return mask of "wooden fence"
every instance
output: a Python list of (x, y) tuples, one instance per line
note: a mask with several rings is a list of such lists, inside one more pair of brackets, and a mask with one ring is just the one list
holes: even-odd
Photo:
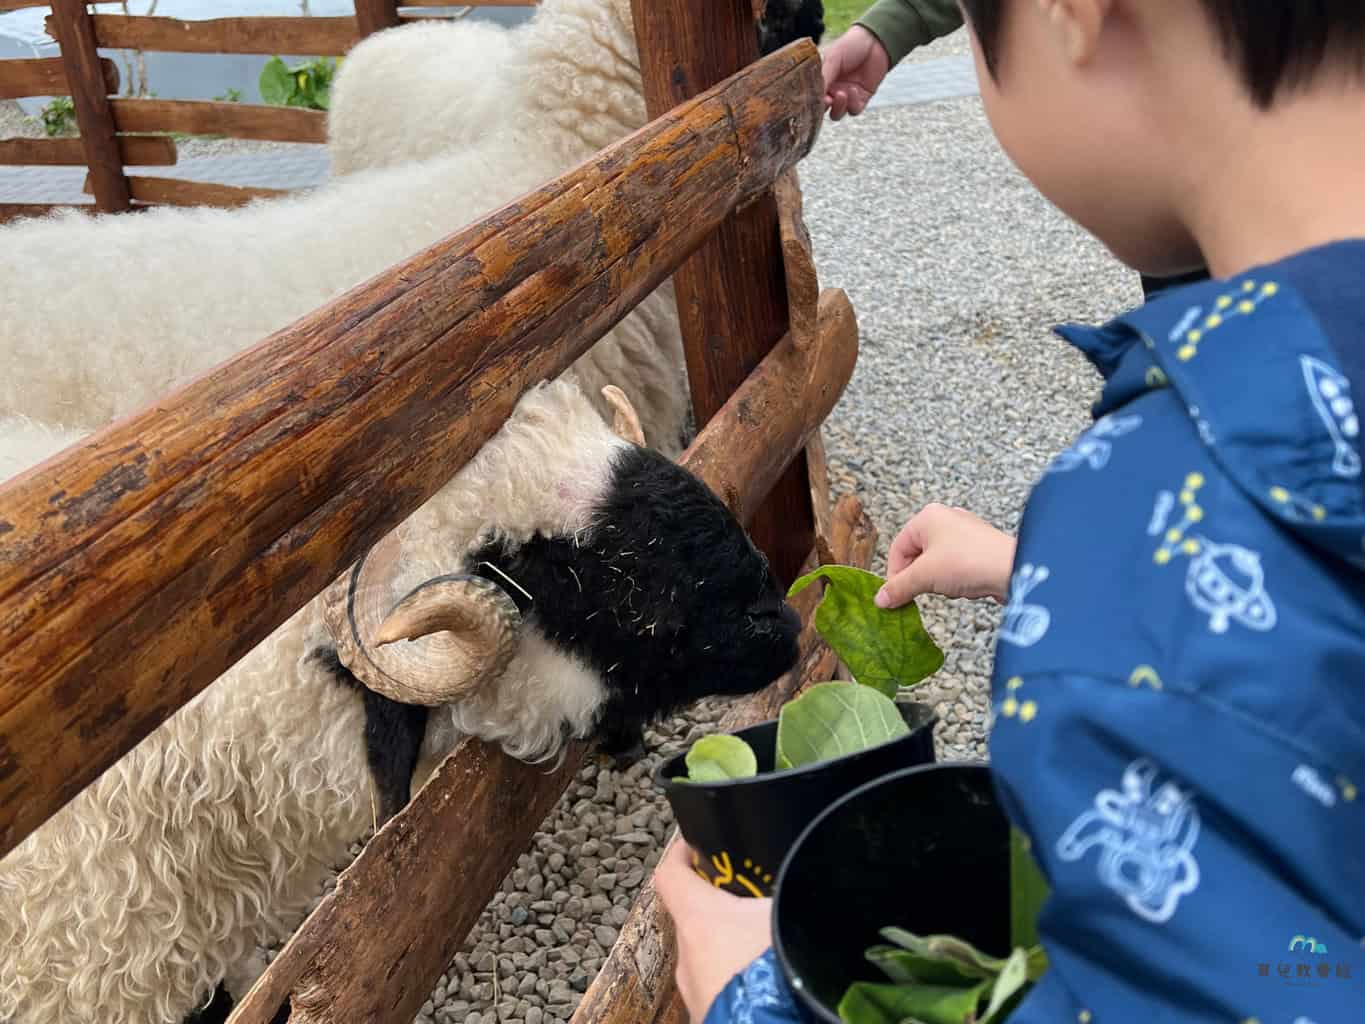
[[(329, 583), (447, 481), (498, 428), (528, 387), (563, 370), (670, 275), (675, 276), (694, 406), (703, 429), (681, 459), (741, 516), (786, 582), (819, 560), (867, 565), (875, 536), (856, 498), (831, 508), (818, 430), (852, 375), (858, 344), (856, 318), (843, 292), (818, 288), (793, 167), (810, 149), (824, 114), (819, 53), (807, 40), (757, 61), (751, 0), (633, 0), (651, 123), (577, 168), (416, 254), (169, 395), (0, 486), (0, 857)], [(234, 1024), (267, 1024), (287, 1002), (293, 1024), (410, 1021), (590, 749), (578, 742), (550, 775), (473, 738), (460, 743), (402, 811), (384, 825), (231, 1015)], [(647, 887), (574, 1021), (589, 1024), (685, 1020), (672, 985), (671, 931)], [(796, 598), (805, 624), (796, 669), (731, 712), (730, 726), (770, 716), (791, 692), (834, 671), (834, 659), (810, 625), (818, 587)], [(371, 356), (383, 344), (382, 373)]]
[[(72, 97), (80, 137), (44, 139), (0, 138), (0, 165), (85, 165), (88, 169), (84, 192), (93, 194), (93, 202), (80, 204), (0, 204), (0, 221), (45, 213), (60, 205), (92, 212), (122, 212), (157, 204), (232, 206), (281, 191), (128, 173), (126, 168), (175, 166), (178, 156), (172, 133), (282, 142), (325, 143), (327, 118), (321, 110), (228, 102), (119, 98), (120, 78), (114, 61), (98, 56), (98, 48), (210, 54), (285, 54), (341, 57), (369, 33), (421, 18), (407, 10), (402, 0), (354, 0), (354, 17), (240, 17), (193, 21), (166, 17), (90, 14), (84, 0), (0, 0), (0, 11), (50, 6), (46, 32), (59, 42), (61, 57), (0, 61), (0, 100), (52, 95)], [(424, 0), (421, 7), (534, 6), (539, 0)]]

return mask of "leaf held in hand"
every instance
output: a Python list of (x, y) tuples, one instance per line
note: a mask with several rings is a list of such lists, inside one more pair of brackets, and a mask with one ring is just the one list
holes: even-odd
[(824, 682), (816, 685), (785, 705), (780, 712), (776, 745), (776, 767), (784, 769), (820, 762), (880, 745), (909, 734), (910, 730), (893, 701), (875, 689), (846, 682)]
[(886, 582), (879, 576), (851, 566), (826, 565), (795, 581), (788, 592), (789, 599), (821, 577), (829, 583), (813, 617), (818, 632), (848, 667), (856, 681), (893, 698), (899, 688), (912, 686), (938, 671), (944, 663), (944, 654), (925, 629), (918, 609), (913, 602), (895, 610), (877, 608), (874, 597)]
[(687, 782), (711, 782), (750, 777), (758, 774), (757, 761), (753, 750), (743, 739), (729, 734), (717, 734), (703, 737), (697, 740), (688, 751), (685, 760), (688, 770)]

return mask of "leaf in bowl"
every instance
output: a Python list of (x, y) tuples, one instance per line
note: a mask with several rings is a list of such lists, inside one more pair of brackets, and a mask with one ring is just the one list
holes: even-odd
[(707, 735), (693, 743), (686, 756), (685, 761), (688, 771), (687, 782), (712, 782), (750, 777), (758, 774), (757, 760), (753, 750), (743, 739), (729, 734)]
[(858, 982), (849, 987), (837, 1008), (841, 1020), (848, 1024), (899, 1024), (908, 1019), (927, 1024), (974, 1024), (979, 1001), (990, 982), (981, 982), (971, 987), (956, 987), (921, 985), (889, 985), (865, 982)]
[(980, 1024), (987, 1024), (1005, 1020), (1008, 1012), (1019, 1000), (1030, 983), (1030, 974), (1029, 953), (1023, 947), (1015, 949), (992, 986), (988, 1004), (980, 1019)]
[(886, 940), (926, 961), (950, 965), (967, 977), (982, 978), (993, 978), (1003, 970), (1006, 964), (1005, 960), (986, 955), (967, 942), (951, 935), (918, 936), (899, 928), (889, 927), (882, 930), (881, 934)]
[(817, 684), (784, 706), (780, 712), (776, 743), (776, 767), (786, 769), (820, 762), (873, 747), (909, 734), (910, 730), (893, 700), (874, 689), (852, 683), (835, 681)]
[(893, 698), (900, 688), (912, 686), (938, 671), (944, 663), (944, 654), (925, 629), (918, 609), (913, 602), (897, 609), (887, 610), (876, 607), (875, 596), (886, 581), (879, 576), (851, 566), (825, 565), (794, 582), (787, 595), (791, 598), (821, 577), (829, 582), (813, 617), (820, 635), (848, 667), (856, 681)]

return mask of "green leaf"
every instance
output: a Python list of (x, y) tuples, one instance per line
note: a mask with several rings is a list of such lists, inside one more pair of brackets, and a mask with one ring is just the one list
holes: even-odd
[(909, 734), (910, 730), (893, 701), (875, 689), (845, 682), (825, 682), (813, 686), (802, 695), (783, 706), (779, 716), (776, 745), (776, 767), (782, 769), (821, 762), (840, 756), (874, 747)]
[(1049, 886), (1032, 858), (1027, 837), (1018, 829), (1012, 826), (1010, 836), (1011, 914), (1011, 943), (1016, 947), (1030, 948), (1038, 945), (1037, 920), (1040, 911), (1050, 892)]
[(750, 777), (758, 775), (757, 761), (753, 749), (743, 740), (730, 734), (717, 734), (703, 737), (694, 742), (684, 760), (689, 771), (687, 782), (709, 782)]
[(981, 1024), (987, 1024), (997, 1019), (996, 1014), (1000, 1013), (999, 1020), (1003, 1021), (1007, 1014), (1007, 1003), (1011, 1009), (1013, 1003), (1019, 1001), (1014, 997), (1021, 996), (1030, 983), (1029, 970), (1029, 953), (1023, 948), (1016, 948), (1008, 959), (1005, 966), (991, 988), (989, 1002), (981, 1018)]
[(900, 688), (913, 686), (942, 668), (945, 656), (924, 627), (918, 609), (913, 602), (895, 610), (879, 609), (873, 599), (886, 580), (856, 567), (831, 565), (822, 567), (792, 583), (787, 597), (794, 596), (820, 577), (829, 582), (813, 617), (818, 632), (849, 668), (856, 681), (893, 698)]
[(286, 105), (294, 92), (294, 81), (290, 71), (277, 55), (267, 61), (259, 76), (258, 87), (264, 101), (268, 104)]
[(900, 1024), (908, 1018), (927, 1024), (975, 1024), (977, 1006), (989, 983), (983, 982), (969, 988), (922, 985), (892, 985), (858, 982), (849, 987), (838, 1006), (839, 1017), (847, 1024)]
[(927, 956), (907, 949), (886, 945), (878, 945), (867, 950), (865, 955), (867, 959), (885, 973), (891, 982), (902, 984), (910, 983), (953, 986), (966, 985), (993, 976), (988, 972), (971, 969), (965, 969), (955, 962), (944, 958)]
[(882, 930), (881, 934), (883, 938), (925, 960), (949, 964), (968, 977), (987, 979), (996, 977), (1005, 967), (1005, 960), (986, 955), (970, 944), (954, 936), (944, 935), (918, 936), (899, 928), (891, 927)]

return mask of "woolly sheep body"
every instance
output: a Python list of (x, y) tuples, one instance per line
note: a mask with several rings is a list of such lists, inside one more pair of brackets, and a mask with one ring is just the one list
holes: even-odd
[[(0, 414), (26, 415), (43, 423), (92, 430), (153, 400), (506, 201), (542, 183), (548, 175), (526, 161), (498, 172), (506, 162), (491, 155), (473, 164), (458, 155), (354, 178), (294, 197), (260, 202), (240, 210), (158, 209), (132, 216), (89, 218), (74, 214), (19, 223), (0, 229), (0, 349), (7, 357), (7, 372), (0, 379)], [(670, 288), (659, 289), (577, 361), (580, 379), (600, 412), (609, 413), (599, 388), (616, 382), (636, 404), (649, 441), (670, 454), (679, 451), (688, 411), (682, 353)]]
[(496, 137), (536, 159), (548, 160), (559, 174), (645, 124), (646, 112), (629, 0), (544, 0), (531, 20), (511, 30), (459, 23), (418, 23), (370, 35), (350, 52), (334, 83), (328, 118), (328, 150), (333, 173), (340, 176), (479, 146)]
[[(539, 116), (520, 124), (521, 112), (496, 130), (481, 133), (477, 144), (430, 159), (347, 176), (304, 194), (257, 202), (237, 210), (159, 208), (130, 217), (84, 217), (71, 212), (0, 227), (0, 348), (9, 358), (0, 386), (0, 415), (26, 415), (41, 422), (89, 430), (127, 414), (479, 217), (544, 184), (592, 152), (621, 137), (645, 117), (632, 55), (633, 36), (619, 18), (620, 0), (549, 0), (530, 26), (559, 38), (552, 52), (535, 48), (517, 51), (522, 61), (539, 54), (542, 61), (524, 77), (550, 89)], [(669, 455), (680, 452), (691, 408), (671, 283), (666, 282), (574, 364), (589, 400), (604, 415), (611, 413), (600, 391), (608, 383), (619, 385), (638, 410), (648, 443)], [(603, 94), (582, 97), (585, 80)]]

